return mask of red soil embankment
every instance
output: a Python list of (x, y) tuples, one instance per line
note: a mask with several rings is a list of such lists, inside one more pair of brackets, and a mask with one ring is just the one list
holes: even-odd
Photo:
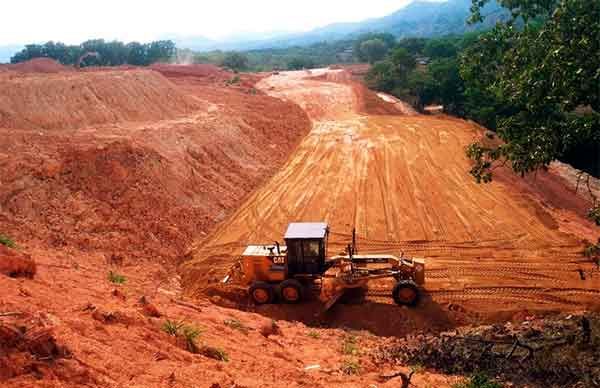
[[(241, 199), (272, 173), (310, 128), (308, 117), (298, 106), (260, 94), (252, 95), (236, 88), (198, 86), (187, 77), (177, 82), (193, 84), (188, 88), (174, 84), (157, 72), (142, 70), (115, 72), (108, 71), (50, 75), (30, 75), (1, 79), (9, 88), (0, 88), (0, 135), (4, 140), (0, 145), (0, 229), (22, 242), (54, 248), (102, 252), (108, 257), (171, 259), (182, 256), (192, 239), (208, 229), (236, 207)], [(42, 132), (41, 128), (53, 129)]]
[(25, 62), (13, 64), (0, 65), (0, 72), (7, 71), (18, 73), (47, 73), (45, 74), (53, 73), (70, 72), (75, 71), (74, 67), (65, 66), (54, 60), (49, 58), (36, 58)]
[(94, 125), (130, 121), (149, 121), (175, 117), (198, 109), (199, 105), (156, 72), (138, 70), (123, 72), (67, 73), (41, 75), (37, 74), (20, 77), (0, 77), (0, 128), (25, 129), (71, 129)]

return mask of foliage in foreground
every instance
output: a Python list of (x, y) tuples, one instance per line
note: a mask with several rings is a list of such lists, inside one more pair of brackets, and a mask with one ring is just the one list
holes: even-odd
[(183, 342), (185, 349), (192, 353), (198, 353), (199, 349), (196, 343), (196, 340), (200, 335), (202, 333), (200, 329), (196, 328), (195, 326), (187, 325), (182, 321), (172, 321), (168, 319), (163, 323), (162, 330), (169, 335), (177, 338)]
[(476, 373), (465, 381), (464, 382), (453, 385), (453, 388), (504, 388), (501, 384), (491, 379), (486, 375), (482, 373)]
[(118, 284), (124, 284), (126, 281), (126, 277), (122, 275), (112, 271), (110, 271), (108, 275), (108, 279), (111, 283)]
[(509, 381), (519, 386), (526, 385), (532, 387), (555, 388), (600, 387), (600, 314), (589, 314), (584, 316), (569, 316), (525, 322), (521, 325), (507, 324), (462, 329), (438, 335), (429, 335), (399, 339), (382, 346), (372, 353), (373, 361), (378, 363), (389, 362), (407, 365), (418, 364), (450, 374), (466, 375), (484, 373), (488, 376), (496, 376), (501, 381)]
[(9, 248), (15, 248), (16, 246), (15, 242), (9, 237), (5, 235), (1, 234), (0, 235), (0, 244), (5, 246)]

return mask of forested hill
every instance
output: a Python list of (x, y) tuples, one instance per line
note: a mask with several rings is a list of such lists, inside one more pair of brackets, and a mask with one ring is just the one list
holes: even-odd
[(197, 42), (191, 38), (174, 40), (180, 48), (188, 48), (201, 51), (217, 49), (224, 50), (251, 50), (271, 48), (283, 48), (295, 46), (303, 46), (326, 41), (350, 40), (367, 32), (385, 32), (390, 33), (400, 38), (407, 37), (429, 37), (442, 36), (450, 34), (461, 34), (470, 30), (492, 27), (498, 19), (508, 16), (508, 12), (497, 5), (495, 1), (489, 3), (485, 6), (483, 14), (487, 16), (482, 23), (475, 25), (468, 25), (466, 21), (470, 14), (471, 0), (448, 0), (443, 2), (437, 1), (416, 0), (395, 12), (387, 16), (354, 23), (339, 23), (333, 24), (307, 32), (274, 36), (262, 39), (256, 37), (246, 40), (240, 39), (218, 42), (208, 42), (204, 39), (199, 38)]

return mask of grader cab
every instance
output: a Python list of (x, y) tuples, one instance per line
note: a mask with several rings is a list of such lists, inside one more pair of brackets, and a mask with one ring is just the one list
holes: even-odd
[(278, 299), (286, 303), (298, 303), (307, 297), (310, 289), (321, 286), (321, 298), (325, 303), (326, 309), (332, 306), (345, 291), (352, 288), (365, 287), (368, 282), (375, 279), (393, 278), (396, 282), (391, 295), (397, 304), (412, 306), (417, 305), (420, 295), (420, 286), (424, 285), (424, 259), (407, 259), (390, 255), (357, 255), (354, 232), (352, 242), (348, 245), (346, 254), (328, 257), (327, 250), (329, 231), (328, 224), (321, 222), (313, 223), (290, 223), (284, 237), (285, 245), (280, 245), (277, 241), (273, 244), (248, 246), (242, 255), (241, 265), (243, 283), (249, 286), (249, 294), (256, 304), (272, 303)]

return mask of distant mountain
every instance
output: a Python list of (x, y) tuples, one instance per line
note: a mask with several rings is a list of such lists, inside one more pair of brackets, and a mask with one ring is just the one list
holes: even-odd
[(381, 18), (368, 19), (361, 22), (349, 23), (335, 23), (303, 33), (286, 34), (266, 36), (255, 35), (246, 39), (238, 37), (204, 44), (196, 44), (192, 47), (179, 42), (178, 47), (185, 48), (191, 48), (204, 51), (216, 49), (227, 50), (247, 50), (271, 48), (284, 48), (294, 46), (303, 46), (324, 41), (333, 41), (353, 38), (363, 33), (370, 32), (390, 32), (399, 38), (406, 37), (430, 37), (464, 33), (471, 30), (491, 27), (500, 19), (504, 18), (507, 14), (494, 0), (485, 6), (483, 14), (488, 16), (483, 23), (473, 26), (465, 23), (470, 14), (471, 0), (448, 0), (444, 2), (435, 1), (415, 0), (392, 14)]

